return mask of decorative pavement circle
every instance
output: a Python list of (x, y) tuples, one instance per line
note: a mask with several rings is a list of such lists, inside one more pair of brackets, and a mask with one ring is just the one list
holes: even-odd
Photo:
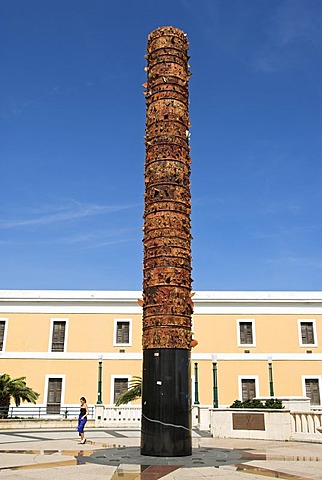
[(204, 447), (194, 448), (191, 456), (169, 457), (157, 457), (140, 455), (140, 447), (133, 447), (123, 446), (97, 450), (93, 452), (88, 456), (76, 456), (77, 460), (92, 463), (104, 465), (117, 466), (121, 464), (127, 464), (147, 466), (158, 465), (183, 467), (187, 468), (206, 467), (219, 467), (225, 465), (234, 465), (246, 462), (253, 459), (251, 454), (242, 450)]

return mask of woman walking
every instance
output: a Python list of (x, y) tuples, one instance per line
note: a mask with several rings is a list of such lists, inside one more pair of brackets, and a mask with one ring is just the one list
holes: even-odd
[(88, 405), (87, 405), (85, 397), (81, 397), (80, 400), (80, 411), (78, 419), (78, 427), (77, 429), (81, 438), (80, 444), (85, 444), (86, 440), (84, 434), (84, 428), (87, 421), (87, 419), (89, 412)]

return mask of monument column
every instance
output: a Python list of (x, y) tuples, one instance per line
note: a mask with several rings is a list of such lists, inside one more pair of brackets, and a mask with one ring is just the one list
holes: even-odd
[(190, 366), (192, 301), (190, 212), (191, 213), (189, 136), (188, 85), (190, 75), (188, 61), (188, 43), (186, 34), (174, 27), (160, 27), (149, 34), (147, 50), (147, 82), (144, 86), (146, 99), (146, 132), (144, 238), (143, 318), (143, 374), (141, 454), (155, 456), (183, 456), (192, 454), (191, 425), (191, 381)]

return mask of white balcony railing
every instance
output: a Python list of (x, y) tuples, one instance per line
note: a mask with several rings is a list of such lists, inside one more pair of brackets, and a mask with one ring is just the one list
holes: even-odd
[(96, 405), (96, 426), (101, 426), (114, 428), (118, 427), (125, 428), (133, 427), (140, 428), (141, 426), (141, 406), (122, 406), (118, 407), (107, 405)]
[(307, 412), (301, 411), (292, 411), (291, 414), (292, 432), (295, 434), (315, 434), (319, 433), (319, 432), (322, 427), (322, 410), (316, 410), (314, 411), (312, 410)]

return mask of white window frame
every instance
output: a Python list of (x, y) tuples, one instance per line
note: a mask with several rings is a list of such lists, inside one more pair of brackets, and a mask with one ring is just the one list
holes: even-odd
[[(50, 326), (50, 332), (48, 348), (48, 352), (52, 353), (53, 354), (60, 354), (66, 352), (67, 350), (68, 333), (69, 327), (69, 319), (67, 318), (63, 318), (57, 317), (59, 318), (51, 318), (50, 321), (51, 321)], [(58, 322), (56, 321), (61, 321), (59, 322), (65, 321), (66, 323), (65, 331), (64, 348), (63, 352), (52, 352), (53, 329), (54, 323), (54, 322)]]
[(242, 401), (243, 401), (242, 390), (242, 380), (255, 380), (255, 397), (253, 398), (258, 398), (259, 396), (260, 389), (259, 384), (259, 376), (257, 375), (238, 375), (238, 392), (239, 400)]
[(5, 352), (6, 350), (7, 333), (8, 331), (8, 318), (0, 318), (0, 321), (4, 321), (5, 323), (4, 332), (3, 345), (1, 350), (0, 348), (0, 352)]
[[(318, 347), (317, 334), (316, 324), (316, 320), (311, 318), (300, 318), (302, 319), (298, 319), (298, 329), (299, 343), (300, 347), (304, 347), (308, 348), (313, 347)], [(301, 323), (306, 323), (308, 322), (312, 322), (313, 326), (314, 343), (303, 343), (302, 340)]]
[[(113, 343), (113, 346), (120, 347), (132, 346), (132, 318), (115, 318), (114, 321)], [(129, 324), (129, 342), (127, 343), (117, 343), (117, 323), (120, 322), (128, 322)]]
[(49, 379), (62, 379), (62, 383), (61, 402), (61, 408), (66, 406), (65, 401), (65, 393), (66, 375), (64, 374), (46, 374), (45, 378), (44, 393), (44, 403), (43, 401), (44, 406), (47, 406), (48, 389)]
[[(110, 400), (110, 404), (115, 406), (114, 399), (115, 381), (117, 379), (122, 378), (122, 379), (126, 378), (128, 379), (128, 383), (132, 378), (132, 375), (126, 374), (120, 374), (116, 375), (111, 375), (111, 383)], [(129, 402), (128, 405), (131, 405), (131, 402)]]
[[(236, 320), (237, 334), (237, 343), (238, 347), (245, 347), (243, 348), (252, 347), (256, 347), (256, 334), (255, 323), (255, 319), (238, 319)], [(252, 325), (252, 329), (253, 343), (250, 344), (246, 343), (241, 343), (240, 332), (240, 323), (245, 323), (243, 322), (251, 323)]]
[[(308, 398), (306, 394), (306, 389), (305, 380), (312, 380), (310, 379), (318, 380), (319, 390), (320, 398), (320, 402), (322, 402), (322, 376), (316, 375), (302, 375), (302, 389), (303, 397)], [(319, 405), (312, 405), (316, 408), (317, 407), (319, 407)], [(320, 405), (321, 407), (322, 403), (320, 403)]]

